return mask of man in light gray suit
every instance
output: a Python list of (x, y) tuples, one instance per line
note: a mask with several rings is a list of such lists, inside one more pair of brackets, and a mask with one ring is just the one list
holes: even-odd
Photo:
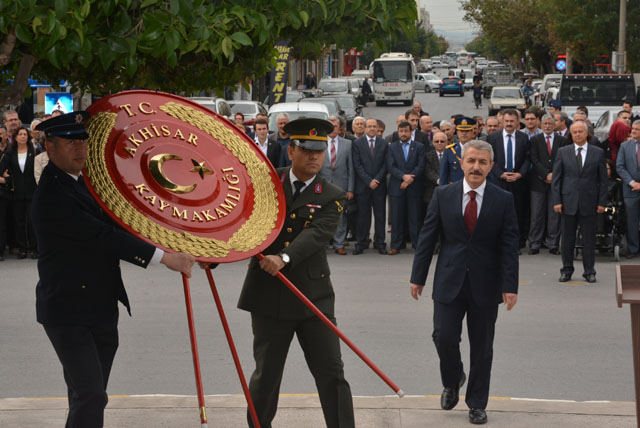
[[(345, 138), (339, 137), (340, 119), (336, 116), (329, 116), (328, 121), (334, 125), (334, 129), (328, 136), (328, 144), (324, 161), (322, 168), (319, 174), (323, 178), (345, 191), (347, 200), (352, 200), (354, 197), (354, 189), (355, 177), (352, 159), (352, 142)], [(347, 216), (342, 212), (339, 224), (333, 239), (333, 244), (335, 252), (340, 255), (346, 255), (345, 242), (347, 231)]]
[(638, 162), (640, 154), (640, 120), (635, 120), (632, 125), (631, 139), (625, 142), (621, 145), (616, 158), (616, 169), (619, 176), (623, 182), (623, 194), (626, 213), (627, 229), (627, 236), (628, 248), (626, 258), (632, 258), (637, 256), (640, 250), (640, 238), (639, 234), (640, 220), (640, 163)]
[(557, 152), (552, 173), (552, 195), (555, 212), (562, 214), (562, 265), (560, 283), (569, 281), (574, 270), (573, 263), (577, 226), (580, 225), (583, 242), (583, 261), (584, 271), (583, 275), (587, 282), (592, 283), (596, 282), (594, 264), (595, 264), (596, 214), (603, 213), (607, 202), (607, 174), (604, 151), (598, 147), (587, 143), (588, 127), (584, 121), (575, 121), (571, 127), (571, 132), (573, 143), (560, 148)]

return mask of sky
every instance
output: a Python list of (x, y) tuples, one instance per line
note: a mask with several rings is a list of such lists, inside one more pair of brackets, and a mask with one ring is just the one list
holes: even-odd
[(424, 7), (430, 14), (430, 21), (436, 33), (441, 34), (446, 38), (452, 42), (470, 42), (474, 37), (474, 29), (471, 24), (463, 20), (464, 13), (460, 8), (460, 4), (458, 0), (419, 0), (420, 7)]

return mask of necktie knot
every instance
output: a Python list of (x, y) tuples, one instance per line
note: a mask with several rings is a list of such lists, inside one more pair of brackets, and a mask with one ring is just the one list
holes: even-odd
[(471, 200), (475, 200), (476, 198), (476, 192), (474, 190), (470, 190), (468, 193), (468, 195), (470, 199)]
[(294, 182), (295, 191), (293, 195), (293, 200), (294, 200), (301, 194), (301, 190), (305, 185), (304, 181), (296, 180)]

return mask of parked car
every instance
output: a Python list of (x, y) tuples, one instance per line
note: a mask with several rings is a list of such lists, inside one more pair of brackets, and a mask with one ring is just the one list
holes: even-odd
[(441, 80), (439, 88), (439, 92), (440, 98), (446, 94), (456, 94), (464, 97), (465, 90), (464, 89), (463, 83), (459, 78), (455, 77), (446, 77)]
[(461, 71), (464, 71), (465, 75), (465, 78), (463, 84), (465, 90), (469, 90), (473, 89), (474, 84), (473, 81), (474, 71), (469, 68), (461, 68), (453, 70), (456, 77), (460, 76)]
[(523, 114), (527, 107), (522, 90), (516, 86), (499, 86), (493, 88), (491, 93), (488, 112), (489, 116), (493, 116), (499, 111), (506, 108), (518, 109)]
[[(289, 103), (293, 102), (297, 102), (306, 97), (304, 92), (297, 90), (288, 88), (286, 92), (285, 99), (284, 103), (285, 102)], [(264, 106), (268, 106), (270, 98), (268, 94), (263, 103)]]
[(350, 132), (353, 119), (358, 116), (362, 116), (362, 110), (364, 106), (358, 103), (357, 99), (353, 96), (347, 95), (334, 95), (333, 98), (335, 98), (338, 102), (345, 115), (347, 123), (347, 128)]
[(421, 90), (427, 92), (438, 91), (441, 79), (436, 74), (430, 73), (417, 73), (414, 77), (414, 87), (416, 91)]
[[(617, 119), (617, 115), (620, 110), (618, 109), (612, 109), (604, 112), (594, 124), (594, 136), (598, 138), (601, 142), (608, 139), (610, 129), (612, 125)], [(632, 112), (633, 116), (640, 115), (640, 109), (634, 109)]]
[(326, 78), (321, 80), (318, 85), (318, 88), (322, 90), (325, 95), (329, 95), (333, 94), (344, 93), (348, 94), (352, 93), (352, 85), (351, 81), (344, 78)]
[(351, 93), (358, 99), (360, 96), (361, 92), (362, 84), (364, 80), (364, 77), (360, 76), (347, 76), (343, 78), (346, 79), (350, 81), (351, 83)]
[(234, 100), (229, 100), (228, 103), (230, 105), (233, 116), (239, 112), (243, 114), (245, 119), (244, 125), (248, 126), (253, 127), (257, 114), (267, 114), (267, 110), (261, 103), (256, 101)]
[[(328, 110), (329, 115), (337, 116), (340, 117), (346, 121), (347, 120), (345, 112), (341, 107), (337, 99), (331, 96), (311, 98), (305, 99), (305, 103), (313, 103), (322, 104), (326, 106)], [(349, 96), (347, 93), (345, 96)]]
[(214, 97), (189, 97), (189, 99), (202, 105), (224, 117), (228, 119), (233, 121), (233, 116), (231, 108), (227, 101), (222, 98)]
[(275, 104), (269, 108), (268, 114), (269, 116), (269, 130), (277, 130), (277, 125), (276, 120), (279, 113), (284, 112), (288, 114), (290, 120), (293, 120), (303, 118), (317, 118), (326, 120), (328, 118), (329, 114), (327, 107), (323, 104), (302, 102), (298, 102), (290, 103), (287, 102), (283, 103)]

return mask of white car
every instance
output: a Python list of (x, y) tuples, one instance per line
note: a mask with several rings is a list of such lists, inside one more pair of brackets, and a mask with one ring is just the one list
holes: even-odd
[(200, 104), (232, 121), (233, 121), (233, 114), (231, 108), (227, 102), (227, 101), (221, 98), (213, 97), (189, 97), (189, 99)]
[(516, 86), (497, 86), (492, 88), (488, 112), (489, 116), (492, 116), (501, 110), (506, 108), (517, 109), (523, 114), (527, 107), (521, 88)]
[(414, 77), (414, 87), (416, 91), (420, 90), (426, 92), (438, 91), (441, 82), (441, 78), (436, 75), (432, 73), (417, 73)]
[(469, 68), (458, 68), (460, 69), (455, 69), (454, 72), (456, 77), (460, 77), (460, 72), (464, 70), (465, 76), (465, 78), (463, 84), (465, 90), (469, 90), (473, 89), (474, 84), (473, 80), (474, 72)]
[(329, 116), (329, 112), (327, 106), (323, 104), (302, 102), (288, 103), (283, 103), (275, 104), (270, 107), (268, 114), (269, 130), (277, 130), (277, 118), (278, 114), (283, 112), (288, 114), (290, 120), (293, 120), (303, 118), (317, 118), (327, 120)]

